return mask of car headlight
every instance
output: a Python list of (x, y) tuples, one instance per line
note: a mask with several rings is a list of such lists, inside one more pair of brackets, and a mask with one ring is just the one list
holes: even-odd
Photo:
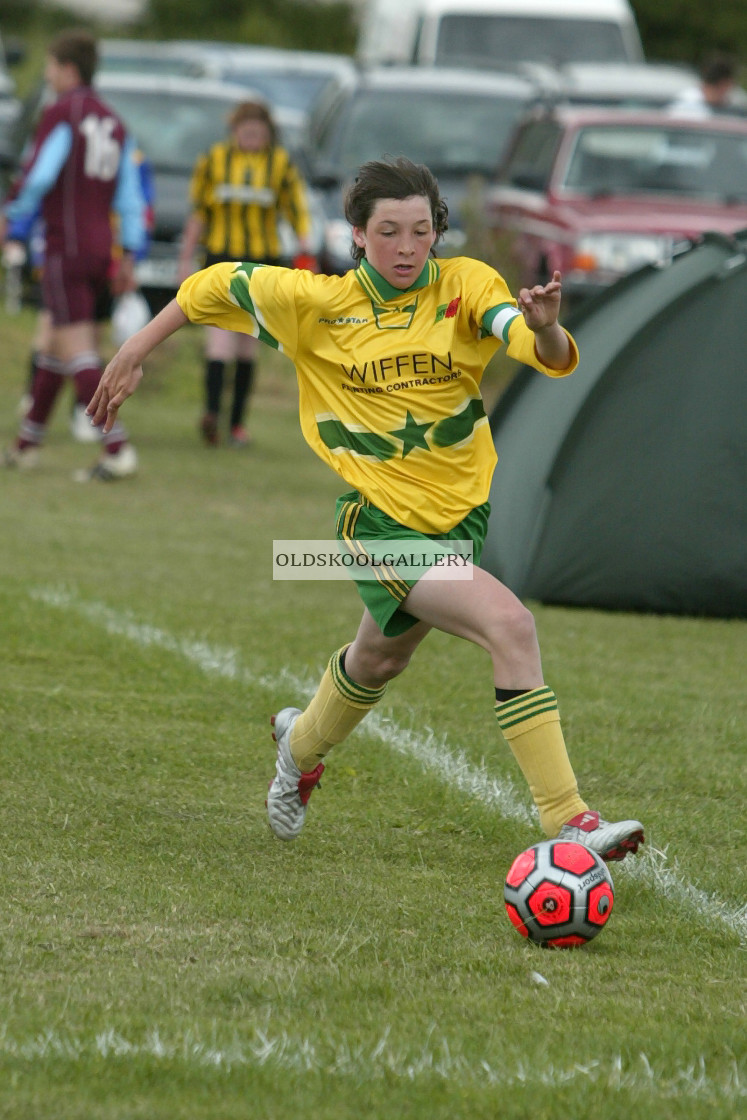
[(674, 249), (673, 237), (664, 235), (627, 234), (603, 233), (582, 235), (577, 241), (571, 268), (574, 272), (585, 274), (602, 274), (612, 278), (623, 275), (646, 264), (662, 266), (671, 261)]

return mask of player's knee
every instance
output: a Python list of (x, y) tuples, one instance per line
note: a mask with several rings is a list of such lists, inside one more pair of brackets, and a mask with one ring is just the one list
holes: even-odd
[(368, 679), (377, 681), (378, 684), (382, 685), (393, 679), (403, 672), (409, 663), (411, 655), (409, 652), (405, 654), (388, 652), (376, 650), (369, 650), (365, 657), (365, 667)]
[(500, 608), (486, 612), (484, 625), (490, 648), (504, 648), (508, 647), (518, 650), (533, 650), (537, 643), (536, 626), (534, 616), (517, 598), (513, 598), (501, 604)]
[(406, 669), (409, 664), (411, 657), (410, 653), (393, 655), (389, 654), (382, 658), (380, 664), (380, 672), (383, 679), (387, 681), (392, 679), (399, 675)]

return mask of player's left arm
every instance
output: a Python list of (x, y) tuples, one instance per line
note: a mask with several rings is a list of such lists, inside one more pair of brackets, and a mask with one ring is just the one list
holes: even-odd
[[(255, 266), (247, 263), (240, 266), (243, 279), (238, 281), (237, 295), (231, 291), (231, 278), (238, 268), (233, 262), (216, 264), (194, 274), (180, 286), (176, 297), (145, 326), (126, 341), (108, 364), (86, 411), (95, 425), (103, 423), (103, 434), (109, 433), (123, 403), (137, 388), (143, 376), (143, 362), (167, 338), (189, 322), (200, 322), (249, 333), (255, 325), (261, 339), (276, 341), (255, 322), (256, 314), (246, 282)], [(285, 269), (268, 270), (285, 273)]]
[(144, 253), (147, 245), (147, 204), (140, 171), (138, 151), (131, 138), (127, 136), (121, 153), (112, 207), (118, 218), (118, 236), (122, 252), (111, 285), (112, 293), (117, 295), (136, 289), (135, 260)]
[(561, 297), (561, 274), (557, 270), (546, 285), (536, 285), (530, 289), (522, 288), (518, 296), (518, 305), (527, 326), (534, 333), (537, 356), (544, 365), (551, 369), (565, 370), (572, 361), (572, 348), (567, 334), (558, 322)]
[(147, 230), (146, 219), (147, 203), (143, 189), (136, 147), (131, 138), (127, 136), (122, 150), (112, 205), (120, 220), (119, 233), (122, 249), (134, 255), (142, 251), (146, 242)]

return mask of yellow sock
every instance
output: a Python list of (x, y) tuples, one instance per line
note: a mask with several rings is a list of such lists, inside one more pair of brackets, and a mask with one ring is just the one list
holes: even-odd
[(343, 647), (332, 656), (316, 693), (308, 706), (295, 722), (291, 735), (291, 753), (301, 772), (308, 772), (314, 769), (332, 747), (345, 739), (369, 711), (384, 695), (386, 684), (375, 690), (358, 684), (348, 677), (340, 663), (342, 655), (347, 647)]
[(562, 826), (574, 816), (589, 808), (579, 795), (576, 779), (569, 760), (561, 728), (557, 702), (554, 692), (545, 685), (495, 706), (497, 721), (529, 785), (531, 793), (539, 811), (541, 827), (548, 837), (555, 837)]

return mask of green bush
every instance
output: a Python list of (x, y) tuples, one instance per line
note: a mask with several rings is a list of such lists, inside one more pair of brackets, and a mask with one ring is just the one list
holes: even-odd
[(9, 28), (15, 31), (24, 30), (36, 17), (37, 10), (35, 4), (27, 2), (27, 0), (3, 0), (2, 9), (2, 31), (5, 38)]
[(735, 52), (742, 60), (747, 60), (747, 7), (742, 0), (722, 0), (716, 5), (707, 5), (701, 0), (630, 0), (637, 19), (647, 57), (652, 59), (682, 62), (697, 65), (704, 55), (715, 50)]
[(317, 5), (290, 0), (279, 0), (270, 7), (255, 0), (224, 0), (218, 11), (200, 0), (151, 0), (147, 28), (158, 37), (179, 36), (234, 41), (238, 43), (262, 43), (276, 46), (344, 52), (352, 52), (355, 45), (355, 23), (352, 6), (344, 2)]

